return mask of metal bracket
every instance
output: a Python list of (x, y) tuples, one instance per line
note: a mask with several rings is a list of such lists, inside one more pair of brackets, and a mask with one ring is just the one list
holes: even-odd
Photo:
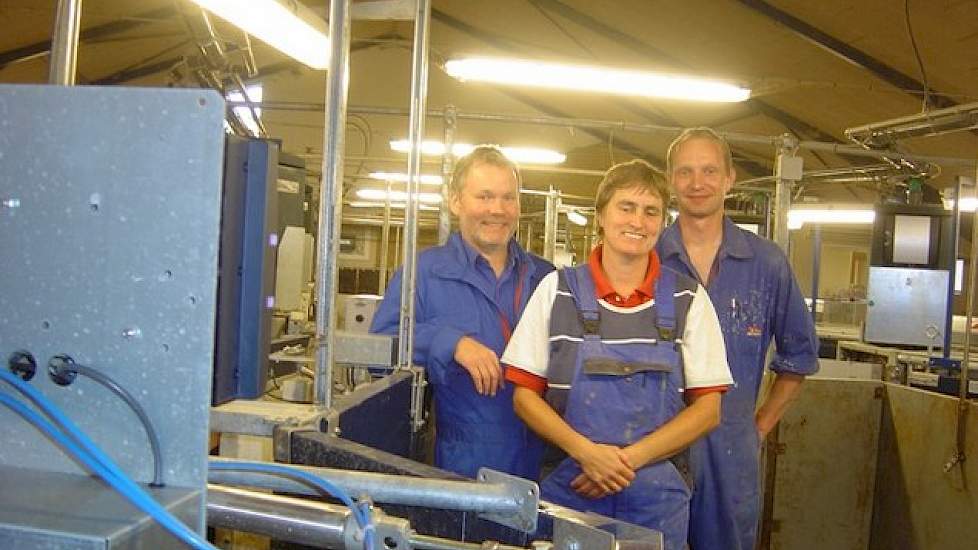
[(611, 533), (595, 527), (571, 520), (559, 518), (554, 518), (553, 539), (553, 550), (616, 550), (615, 536)]
[(287, 425), (281, 424), (274, 426), (272, 431), (273, 449), (273, 457), (276, 462), (291, 464), (291, 443), (294, 434), (300, 432), (320, 432), (339, 436), (339, 416), (335, 411), (331, 410), (319, 416), (311, 422), (299, 425)]
[[(388, 515), (378, 508), (372, 508), (371, 513), (374, 530), (375, 547), (402, 550), (411, 550), (413, 547), (411, 539), (412, 530), (409, 522), (405, 519)], [(354, 514), (350, 513), (347, 518), (344, 527), (345, 548), (352, 550), (366, 550), (363, 531), (356, 522)]]
[(515, 514), (507, 515), (492, 513), (480, 513), (478, 517), (509, 527), (526, 532), (534, 532), (537, 528), (539, 500), (539, 488), (536, 483), (522, 478), (485, 468), (478, 470), (477, 480), (482, 483), (503, 485), (508, 489), (514, 501), (520, 505), (519, 511)]

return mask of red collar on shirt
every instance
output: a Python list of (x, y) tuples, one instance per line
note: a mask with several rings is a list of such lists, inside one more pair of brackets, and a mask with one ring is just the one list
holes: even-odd
[(591, 274), (594, 281), (596, 297), (604, 300), (610, 304), (621, 307), (635, 307), (651, 300), (654, 296), (654, 283), (659, 276), (660, 268), (660, 262), (655, 250), (650, 251), (647, 271), (644, 279), (640, 286), (628, 297), (621, 296), (616, 292), (608, 281), (601, 264), (603, 246), (599, 245), (591, 253), (588, 262)]

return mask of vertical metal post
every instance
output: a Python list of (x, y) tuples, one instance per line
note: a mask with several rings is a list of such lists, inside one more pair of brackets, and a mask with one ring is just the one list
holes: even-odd
[(528, 252), (532, 252), (533, 223), (531, 219), (526, 225), (525, 244), (524, 249)]
[(350, 0), (333, 0), (330, 4), (329, 22), (330, 58), (326, 82), (325, 122), (318, 236), (318, 265), (316, 333), (317, 357), (314, 401), (317, 407), (328, 409), (331, 405), (333, 341), (336, 324), (336, 300), (335, 289), (338, 276), (337, 260), (339, 249), (342, 213), (342, 193), (347, 99), (348, 95), (350, 38)]
[(559, 192), (551, 184), (546, 200), (543, 257), (549, 261), (553, 262), (555, 254), (558, 212), (560, 199)]
[(448, 186), (451, 179), (454, 167), (454, 154), (453, 150), (455, 130), (457, 125), (457, 112), (455, 107), (449, 103), (444, 110), (444, 151), (442, 159), (442, 172), (443, 184), (441, 188), (442, 201), (439, 209), (438, 226), (438, 243), (441, 245), (447, 243), (451, 230), (451, 214), (449, 204)]
[(415, 20), (409, 126), (409, 142), (407, 198), (405, 209), (403, 232), (403, 275), (401, 289), (401, 297), (398, 360), (398, 368), (405, 369), (411, 367), (413, 350), (416, 263), (417, 211), (417, 195), (420, 181), (421, 151), (427, 95), (428, 67), (428, 32), (430, 17), (430, 0), (418, 0), (416, 7)]
[(813, 254), (812, 277), (812, 289), (811, 294), (812, 306), (811, 313), (813, 324), (816, 323), (818, 293), (819, 285), (821, 246), (821, 226), (817, 223), (813, 228), (812, 242)]
[(386, 196), (384, 204), (384, 219), (381, 234), (381, 258), (378, 289), (382, 292), (386, 289), (387, 284), (389, 260), (389, 250), (391, 211), (391, 183), (388, 179), (386, 183)]
[(775, 203), (773, 240), (787, 255), (789, 244), (788, 216), (791, 200), (792, 184), (800, 179), (801, 174), (789, 174), (784, 168), (787, 163), (786, 160), (794, 158), (798, 143), (796, 139), (788, 133), (781, 137), (781, 144), (775, 164)]
[(55, 16), (49, 60), (49, 76), (48, 80), (50, 84), (70, 86), (75, 84), (78, 45), (82, 0), (59, 0)]
[(954, 291), (957, 267), (957, 258), (960, 239), (960, 205), (962, 194), (962, 177), (957, 177), (954, 194), (954, 203), (951, 234), (951, 256), (947, 267), (949, 271), (949, 277), (947, 293), (947, 306), (944, 330), (943, 357), (949, 360), (951, 352), (953, 327)]

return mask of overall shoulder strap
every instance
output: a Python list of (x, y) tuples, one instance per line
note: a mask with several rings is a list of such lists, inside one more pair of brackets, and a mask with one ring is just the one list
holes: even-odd
[(676, 330), (675, 291), (677, 279), (675, 273), (669, 268), (662, 269), (656, 282), (655, 291), (656, 325), (660, 340), (673, 342), (676, 338)]
[(600, 334), (600, 310), (595, 296), (594, 283), (587, 264), (573, 268), (565, 268), (560, 270), (562, 276), (566, 282), (569, 290), (574, 299), (585, 335), (592, 334)]

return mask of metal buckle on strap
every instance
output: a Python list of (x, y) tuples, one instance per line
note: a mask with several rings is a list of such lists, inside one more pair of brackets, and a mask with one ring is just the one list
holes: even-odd
[(673, 341), (675, 338), (675, 332), (673, 328), (659, 326), (657, 327), (660, 340)]
[(584, 334), (588, 335), (595, 335), (600, 334), (600, 319), (587, 319), (582, 316), (581, 318), (581, 322), (583, 329)]

